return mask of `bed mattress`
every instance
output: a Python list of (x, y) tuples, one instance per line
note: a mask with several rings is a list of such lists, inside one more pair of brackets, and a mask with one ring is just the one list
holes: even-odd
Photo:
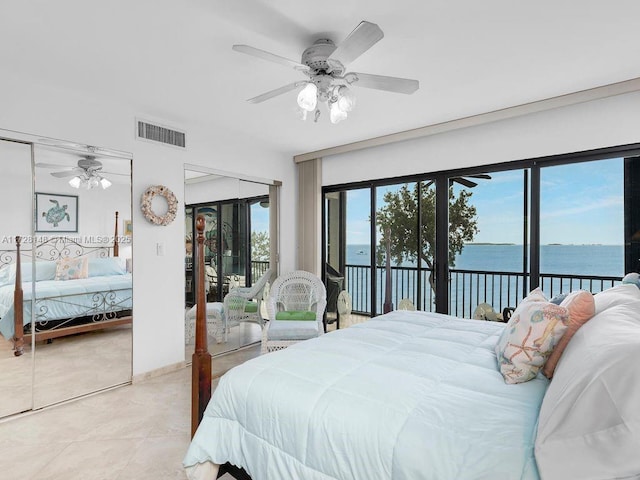
[(439, 480), (456, 479), (539, 479), (533, 452), (539, 408), (548, 383), (542, 376), (524, 384), (507, 385), (498, 371), (494, 347), (505, 324), (455, 318), (444, 315), (421, 312), (396, 311), (356, 326), (334, 332), (249, 361), (231, 370), (221, 379), (184, 460), (185, 467), (208, 462), (219, 464), (227, 462), (245, 468), (254, 480), (297, 478), (308, 480), (349, 479)]
[[(98, 276), (81, 279), (62, 281), (49, 280), (35, 282), (35, 289), (36, 293), (35, 320), (39, 322), (84, 316), (98, 315), (106, 312), (115, 312), (132, 308), (132, 278), (131, 273), (120, 275)], [(0, 286), (0, 333), (7, 339), (13, 338), (14, 332), (14, 285)], [(30, 324), (32, 315), (31, 311), (32, 285), (29, 281), (23, 284), (23, 320), (24, 326)]]

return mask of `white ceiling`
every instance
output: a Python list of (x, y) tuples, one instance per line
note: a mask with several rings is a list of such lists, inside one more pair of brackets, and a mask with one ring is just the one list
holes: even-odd
[[(640, 76), (640, 3), (636, 0), (541, 0), (528, 2), (508, 0), (367, 0), (327, 0), (323, 2), (294, 0), (58, 0), (3, 0), (0, 18), (0, 68), (3, 74), (23, 75), (34, 81), (130, 104), (141, 117), (149, 116), (179, 128), (208, 130), (222, 141), (249, 141), (289, 158), (293, 155), (573, 92)], [(329, 37), (339, 44), (362, 19), (379, 24), (386, 36), (349, 66), (348, 70), (417, 79), (421, 89), (409, 96), (356, 87), (357, 105), (347, 121), (331, 126), (326, 112), (317, 123), (300, 121), (295, 114), (295, 91), (257, 105), (247, 104), (246, 99), (306, 77), (293, 70), (230, 50), (233, 43), (247, 44), (298, 61), (303, 50), (318, 38)]]

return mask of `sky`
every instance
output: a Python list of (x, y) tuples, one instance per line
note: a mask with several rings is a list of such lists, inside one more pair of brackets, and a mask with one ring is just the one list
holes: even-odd
[[(623, 158), (605, 160), (541, 168), (541, 243), (620, 245), (624, 243), (623, 181)], [(470, 202), (476, 207), (479, 232), (474, 239), (474, 243), (508, 243), (523, 244), (523, 170), (510, 171), (491, 173), (491, 179), (477, 179), (478, 186), (473, 188)], [(369, 190), (347, 191), (347, 244), (369, 244)], [(464, 187), (454, 184), (454, 192)], [(386, 191), (397, 187), (380, 187)], [(383, 193), (379, 190), (376, 195), (381, 198)]]
[(269, 208), (262, 207), (259, 203), (255, 203), (251, 205), (251, 230), (254, 232), (269, 232)]

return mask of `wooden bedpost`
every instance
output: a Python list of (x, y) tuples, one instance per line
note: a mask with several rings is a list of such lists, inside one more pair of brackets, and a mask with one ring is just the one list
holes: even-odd
[(117, 210), (115, 213), (115, 228), (114, 237), (113, 254), (114, 258), (119, 256), (118, 231), (118, 219), (119, 213)]
[(390, 258), (391, 254), (390, 241), (390, 235), (391, 233), (389, 228), (385, 229), (386, 243), (386, 261), (385, 268), (386, 276), (385, 295), (385, 299), (383, 307), (383, 313), (390, 313), (393, 309), (393, 304), (391, 298), (392, 287), (391, 282), (391, 275)]
[(195, 349), (192, 359), (192, 413), (191, 432), (192, 438), (200, 422), (211, 396), (211, 356), (208, 351), (207, 338), (204, 263), (204, 236), (205, 220), (203, 215), (199, 214), (196, 219), (197, 243), (194, 266), (197, 264), (196, 321)]
[(14, 294), (14, 336), (13, 340), (14, 346), (14, 356), (21, 356), (24, 351), (24, 335), (23, 312), (23, 295), (21, 275), (21, 255), (20, 250), (21, 240), (21, 236), (16, 236), (16, 272)]

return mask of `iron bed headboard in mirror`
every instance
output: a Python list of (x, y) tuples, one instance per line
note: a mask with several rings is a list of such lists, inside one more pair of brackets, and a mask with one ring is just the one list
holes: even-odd
[[(35, 248), (21, 249), (23, 241), (22, 237), (15, 237), (15, 248), (0, 251), (0, 334), (12, 341), (15, 356), (22, 355), (25, 342), (30, 342), (34, 334), (36, 341), (50, 340), (54, 338), (127, 324), (132, 322), (132, 279), (130, 269), (125, 259), (119, 258), (118, 212), (116, 212), (113, 244), (104, 242), (108, 237), (97, 237), (89, 243), (81, 242), (76, 237), (64, 236), (35, 238)], [(23, 263), (22, 256), (33, 258), (31, 262)], [(35, 280), (31, 288), (31, 279)]]

